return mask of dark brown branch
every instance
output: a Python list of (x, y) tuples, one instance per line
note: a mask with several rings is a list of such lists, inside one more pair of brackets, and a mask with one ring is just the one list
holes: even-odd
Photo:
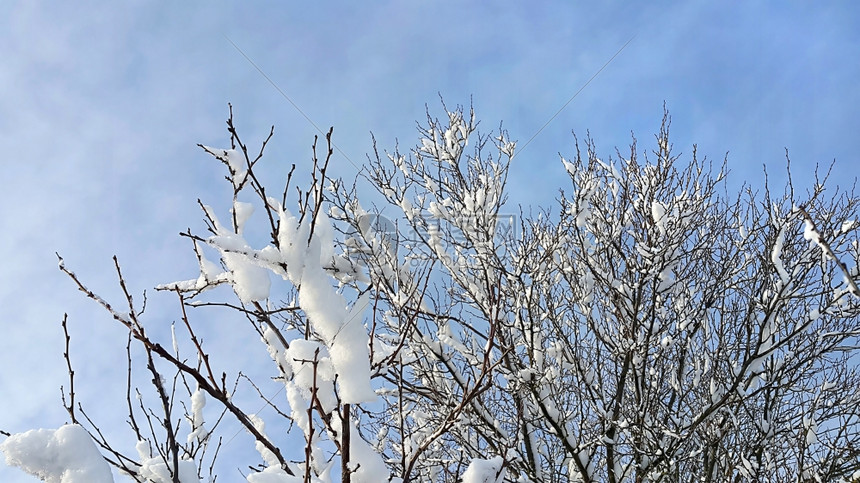
[(64, 332), (65, 346), (63, 355), (66, 362), (69, 378), (69, 400), (67, 404), (65, 396), (61, 386), (61, 399), (71, 419), (71, 422), (77, 424), (78, 422), (74, 412), (75, 401), (74, 378), (75, 373), (71, 364), (69, 351), (70, 341), (70, 336), (68, 331), (67, 322), (68, 314), (64, 314), (63, 319), (61, 324)]
[[(275, 455), (284, 470), (292, 475), (279, 448), (257, 429), (246, 413), (237, 407), (225, 391), (212, 384), (197, 370), (178, 359), (163, 347), (146, 336), (141, 326), (134, 320), (130, 319), (128, 314), (122, 314), (116, 311), (110, 304), (86, 287), (73, 272), (69, 271), (64, 265), (62, 258), (58, 254), (60, 270), (71, 278), (80, 291), (103, 307), (117, 321), (129, 329), (133, 337), (143, 344), (144, 348), (154, 353), (172, 365), (180, 371), (188, 375), (198, 383), (200, 388), (206, 392), (209, 396), (219, 401), (253, 436), (259, 442)], [(116, 264), (117, 272), (123, 287), (124, 281), (118, 264)], [(127, 301), (131, 304), (130, 295), (124, 290), (127, 295)], [(223, 374), (222, 381), (227, 376)], [(131, 314), (135, 313), (132, 309)]]

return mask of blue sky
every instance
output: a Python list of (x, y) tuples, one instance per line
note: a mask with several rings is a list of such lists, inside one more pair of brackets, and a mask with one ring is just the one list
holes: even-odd
[[(194, 276), (195, 264), (189, 245), (176, 234), (189, 227), (202, 231), (196, 198), (222, 206), (228, 196), (220, 167), (195, 144), (225, 146), (227, 103), (232, 101), (241, 135), (254, 146), (274, 123), (277, 133), (268, 151), (272, 177), (294, 162), (307, 171), (314, 128), (229, 42), (234, 43), (321, 128), (335, 127), (335, 142), (349, 159), (337, 155), (332, 171), (351, 180), (371, 147), (371, 130), (383, 149), (416, 142), (415, 121), (423, 118), (426, 104), (440, 116), (439, 93), (450, 106), (473, 103), (484, 130), (497, 130), (500, 120), (521, 147), (632, 37), (630, 44), (523, 150), (512, 166), (509, 184), (512, 204), (547, 205), (567, 183), (558, 154), (573, 155), (571, 129), (582, 137), (588, 129), (603, 157), (627, 146), (632, 130), (646, 147), (659, 126), (664, 101), (671, 112), (675, 149), (688, 154), (696, 142), (700, 152), (719, 162), (727, 152), (732, 184), (762, 183), (761, 165), (767, 163), (776, 182), (783, 180), (785, 147), (790, 151), (795, 176), (804, 187), (816, 163), (836, 161), (835, 180), (845, 186), (860, 173), (856, 144), (860, 123), (860, 8), (854, 2), (604, 2), (597, 6), (576, 2), (441, 2), (308, 3), (225, 2), (6, 2), (0, 24), (0, 140), (2, 146), (0, 322), (0, 429), (15, 432), (37, 427), (57, 427), (66, 421), (57, 389), (66, 382), (59, 320), (68, 311), (80, 397), (94, 409), (100, 397), (122, 397), (124, 372), (123, 333), (57, 271), (55, 251), (96, 290), (118, 302), (110, 256), (117, 254), (136, 293), (156, 284)], [(176, 317), (172, 297), (150, 292), (149, 320), (166, 325)], [(253, 338), (238, 343), (231, 332), (213, 330), (209, 343), (242, 354), (234, 344), (248, 343), (248, 352), (260, 351)], [(107, 408), (105, 427), (122, 426), (122, 407)], [(0, 464), (0, 481), (28, 481), (21, 474)]]

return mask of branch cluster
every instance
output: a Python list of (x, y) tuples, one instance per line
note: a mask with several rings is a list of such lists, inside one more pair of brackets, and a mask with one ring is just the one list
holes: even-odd
[[(361, 176), (383, 199), (382, 206), (363, 207), (356, 185), (329, 176), (332, 130), (321, 148), (314, 140), (310, 187), (295, 190), (295, 213), (287, 207), (294, 164), (278, 197), (271, 197), (255, 169), (274, 130), (254, 155), (241, 140), (229, 115), (230, 149), (200, 147), (226, 166), (233, 206), (227, 223), (201, 201), (208, 234), (187, 233), (200, 268), (196, 278), (157, 286), (178, 296), (184, 333), (194, 352), (190, 358), (167, 348), (149, 332), (114, 260), (127, 311), (121, 311), (94, 293), (60, 260), (60, 267), (80, 289), (129, 330), (129, 342), (141, 345), (159, 407), (146, 407), (135, 397), (129, 348), (128, 421), (138, 445), (137, 457), (114, 450), (76, 400), (66, 333), (70, 381), (67, 408), (73, 423), (86, 424), (111, 463), (138, 481), (198, 481), (219, 452), (214, 431), (223, 418), (235, 418), (253, 438), (262, 461), (250, 466), (249, 482), (507, 482), (856, 481), (860, 476), (860, 375), (857, 371), (860, 253), (857, 195), (852, 192), (825, 193), (825, 178), (803, 195), (790, 182), (781, 194), (744, 187), (737, 196), (727, 194), (725, 162), (717, 168), (694, 152), (682, 163), (669, 141), (670, 118), (665, 114), (654, 151), (640, 152), (635, 138), (628, 153), (603, 161), (590, 140), (563, 162), (572, 190), (560, 194), (557, 208), (532, 215), (506, 208), (505, 184), (516, 144), (504, 133), (480, 135), (474, 113), (457, 107), (442, 122), (428, 114), (417, 145), (407, 153), (374, 150)], [(258, 334), (285, 396), (264, 397), (258, 381), (249, 381), (292, 435), (268, 435), (263, 420), (235, 402), (240, 375), (231, 387), (227, 374), (214, 374), (208, 353), (186, 309), (231, 310)], [(244, 231), (255, 210), (269, 236), (263, 248), (251, 247)], [(203, 299), (203, 294), (222, 284), (231, 287), (239, 301)], [(208, 426), (202, 415), (207, 400), (217, 403), (218, 418)], [(270, 276), (282, 278), (287, 293), (273, 290)]]

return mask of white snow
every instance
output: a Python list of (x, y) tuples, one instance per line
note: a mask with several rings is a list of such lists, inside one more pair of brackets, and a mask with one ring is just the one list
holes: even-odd
[(244, 182), (247, 175), (246, 161), (242, 153), (234, 149), (225, 149), (202, 146), (205, 150), (213, 154), (218, 159), (226, 163), (229, 167), (234, 185), (238, 185)]
[(376, 483), (388, 481), (390, 476), (387, 468), (380, 454), (374, 451), (367, 442), (359, 436), (358, 428), (353, 420), (353, 427), (350, 442), (351, 467), (357, 465), (357, 468), (351, 476), (351, 483)]
[[(161, 455), (153, 457), (150, 445), (147, 441), (137, 441), (136, 448), (140, 461), (141, 466), (138, 470), (139, 477), (148, 483), (172, 483), (171, 472)], [(199, 483), (196, 466), (194, 462), (189, 460), (179, 459), (179, 478), (182, 483)]]
[(506, 472), (500, 470), (504, 461), (501, 456), (497, 456), (489, 460), (480, 459), (476, 458), (472, 460), (466, 471), (462, 477), (462, 483), (502, 483)]
[[(363, 323), (363, 312), (367, 305), (367, 298), (364, 297), (355, 302), (351, 310), (347, 311), (345, 299), (331, 285), (330, 278), (318, 263), (306, 265), (301, 278), (301, 289), (299, 293), (299, 304), (310, 320), (314, 328), (318, 332), (329, 348), (330, 356), (335, 369), (339, 376), (340, 395), (343, 403), (357, 403), (376, 401), (376, 395), (370, 384), (369, 338)], [(308, 251), (308, 259), (313, 260), (318, 259), (319, 243), (312, 243)]]
[(575, 175), (577, 170), (576, 171), (576, 166), (572, 163), (563, 158), (561, 159), (566, 171), (571, 175)]
[(248, 475), (247, 480), (250, 483), (303, 483), (303, 478), (296, 476), (292, 476), (288, 474), (279, 466), (269, 466), (264, 471), (257, 473), (252, 473)]
[[(139, 470), (139, 476), (144, 479), (147, 483), (172, 483), (173, 479), (167, 465), (162, 457), (155, 457), (141, 461), (142, 466)], [(199, 483), (199, 479), (197, 476), (197, 469), (195, 464), (192, 460), (179, 459), (179, 478), (182, 483)]]
[(242, 302), (247, 304), (253, 301), (258, 301), (268, 299), (271, 282), (267, 271), (261, 267), (249, 262), (246, 256), (242, 254), (224, 252), (222, 256), (226, 266), (230, 269), (233, 275), (233, 287), (235, 292)]
[(207, 439), (208, 433), (204, 426), (203, 408), (205, 407), (206, 401), (204, 392), (198, 388), (193, 394), (191, 398), (192, 408), (191, 420), (192, 430), (188, 436), (187, 440), (189, 443), (196, 442), (202, 442)]
[(820, 235), (814, 228), (813, 223), (809, 220), (805, 220), (804, 225), (804, 233), (803, 235), (805, 239), (815, 242), (816, 244), (820, 244)]
[[(268, 466), (275, 466), (280, 465), (276, 455), (260, 441), (255, 441), (255, 448)], [(265, 436), (265, 422), (257, 415), (252, 414), (247, 416), (253, 424), (256, 430)]]
[(236, 222), (236, 231), (240, 234), (244, 231), (244, 227), (254, 210), (253, 204), (244, 202), (234, 201), (231, 211), (234, 214)]
[(340, 394), (344, 403), (357, 403), (374, 401), (377, 397), (370, 384), (369, 337), (363, 323), (363, 313), (367, 306), (367, 297), (355, 301), (351, 310), (347, 310), (345, 298), (332, 287), (332, 280), (319, 262), (326, 258), (330, 261), (333, 252), (331, 223), (325, 215), (318, 218), (314, 236), (307, 247), (307, 222), (298, 227), (295, 219), (283, 210), (280, 214), (282, 223), (279, 235), (282, 255), (287, 264), (290, 280), (299, 287), (299, 304), (310, 320), (314, 329), (328, 346), (332, 363), (339, 376)]
[[(302, 398), (309, 401), (315, 384), (317, 389), (317, 396), (325, 411), (332, 411), (337, 405), (333, 382), (335, 378), (335, 371), (327, 348), (317, 341), (297, 339), (290, 342), (290, 346), (286, 353), (287, 362), (291, 365), (293, 376), (291, 383), (298, 387), (302, 392)], [(306, 403), (299, 407), (293, 406), (293, 411), (304, 411), (308, 408)], [(313, 362), (316, 358), (316, 379), (315, 381)]]
[[(254, 261), (255, 252), (248, 244), (242, 236), (222, 225), (210, 207), (204, 206), (208, 216), (214, 221), (216, 235), (209, 238), (206, 242), (221, 252), (221, 257), (225, 265), (230, 272), (228, 279), (237, 295), (244, 304), (268, 298), (271, 283), (267, 270)], [(218, 267), (204, 258), (200, 260), (200, 274), (199, 279), (160, 285), (158, 289), (172, 289), (176, 287), (181, 289), (202, 288), (206, 283), (216, 280), (222, 276)], [(240, 232), (247, 218), (253, 210), (246, 204), (237, 203), (234, 207), (237, 217), (237, 224)]]
[(309, 227), (307, 223), (299, 224), (297, 219), (289, 211), (278, 205), (280, 228), (279, 226), (278, 238), (282, 259), (286, 263), (288, 272), (288, 277), (293, 284), (297, 286), (300, 284), (305, 262), (305, 253)]
[(309, 403), (302, 393), (302, 389), (291, 381), (287, 381), (286, 386), (286, 394), (289, 405), (292, 410), (292, 417), (297, 426), (306, 434), (310, 434), (310, 421), (306, 409), (309, 405)]
[(818, 442), (817, 433), (818, 424), (813, 417), (809, 417), (803, 416), (803, 426), (807, 429), (806, 436), (806, 441), (807, 445), (812, 445)]
[(18, 467), (29, 474), (49, 483), (100, 483), (113, 481), (111, 470), (84, 428), (75, 424), (67, 424), (55, 430), (47, 429), (40, 429), (12, 435), (0, 444), (0, 451), (4, 452), (6, 464)]
[(785, 238), (785, 229), (783, 226), (779, 232), (771, 253), (771, 260), (780, 278), (781, 283), (783, 287), (788, 286), (790, 279), (790, 277), (781, 259), (781, 255)]
[(575, 220), (577, 228), (582, 228), (586, 226), (588, 220), (591, 216), (591, 206), (589, 202), (585, 202), (580, 206), (580, 210), (576, 212), (576, 218)]
[(665, 206), (657, 200), (653, 200), (651, 207), (652, 215), (653, 220), (659, 231), (662, 236), (665, 236), (667, 232), (667, 210)]

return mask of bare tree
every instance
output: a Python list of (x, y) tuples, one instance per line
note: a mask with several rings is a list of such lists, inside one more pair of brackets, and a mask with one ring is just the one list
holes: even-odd
[[(156, 340), (115, 264), (127, 307), (121, 310), (98, 296), (60, 262), (75, 284), (129, 330), (129, 343), (140, 343), (158, 405), (146, 407), (135, 395), (130, 348), (127, 411), (139, 454), (126, 456), (107, 440), (76, 399), (67, 337), (70, 384), (66, 405), (72, 422), (85, 425), (109, 462), (138, 481), (214, 481), (213, 462), (219, 452), (218, 423), (232, 417), (252, 436), (263, 461), (251, 463), (247, 481), (303, 482), (505, 482), (860, 481), (860, 378), (856, 367), (860, 331), (858, 203), (853, 191), (825, 190), (826, 175), (802, 194), (790, 182), (780, 193), (748, 187), (730, 195), (725, 162), (715, 167), (695, 153), (684, 162), (673, 151), (666, 114), (653, 151), (641, 153), (634, 138), (629, 153), (601, 161), (591, 140), (562, 163), (571, 179), (571, 193), (560, 193), (557, 207), (541, 209), (536, 215), (507, 207), (505, 184), (516, 146), (505, 133), (480, 135), (474, 113), (457, 107), (442, 122), (428, 114), (418, 145), (407, 153), (374, 151), (358, 180), (348, 185), (328, 172), (333, 147), (329, 130), (324, 148), (314, 141), (310, 187), (291, 192), (292, 169), (276, 199), (255, 170), (273, 130), (255, 155), (247, 149), (229, 118), (230, 149), (200, 148), (225, 164), (233, 198), (228, 222), (201, 201), (208, 234), (186, 233), (201, 268), (196, 278), (157, 287), (178, 296), (185, 345)], [(189, 308), (235, 312), (259, 336), (274, 365), (272, 376), (286, 391), (276, 399), (263, 396), (265, 381), (213, 373), (211, 360), (229, 355), (209, 353), (188, 314)], [(267, 435), (263, 421), (235, 402), (238, 390), (256, 391), (294, 435)], [(243, 235), (254, 209), (270, 239), (263, 248), (253, 248)], [(238, 300), (206, 299), (209, 288), (231, 286)], [(209, 425), (201, 414), (206, 400), (217, 401), (218, 419)], [(379, 192), (374, 205), (358, 188), (367, 184)], [(274, 291), (269, 277), (281, 277), (290, 289)], [(180, 355), (180, 346), (193, 348), (193, 356)]]
[[(548, 210), (520, 219), (518, 234), (503, 209), (506, 172), (515, 148), (503, 131), (497, 138), (476, 136), (474, 114), (455, 109), (444, 124), (428, 116), (420, 144), (408, 156), (396, 151), (371, 158), (367, 178), (402, 216), (397, 232), (346, 239), (345, 245), (361, 253), (379, 298), (375, 330), (405, 352), (384, 378), (398, 389), (387, 398), (389, 407), (375, 415), (376, 426), (388, 434), (386, 456), (403, 480), (451, 480), (470, 459), (498, 454), (511, 481), (802, 481), (838, 481), (859, 475), (857, 406), (860, 390), (856, 367), (858, 296), (857, 198), (852, 191), (825, 197), (824, 180), (816, 179), (811, 193), (796, 193), (791, 183), (778, 195), (745, 187), (738, 196), (727, 194), (724, 163), (717, 171), (693, 150), (692, 159), (682, 164), (672, 152), (667, 114), (650, 154), (641, 155), (634, 140), (627, 157), (600, 161), (591, 142), (571, 160), (562, 159), (573, 185), (573, 194), (560, 196), (557, 216)], [(331, 201), (355, 233), (366, 234), (354, 192), (341, 192)]]

